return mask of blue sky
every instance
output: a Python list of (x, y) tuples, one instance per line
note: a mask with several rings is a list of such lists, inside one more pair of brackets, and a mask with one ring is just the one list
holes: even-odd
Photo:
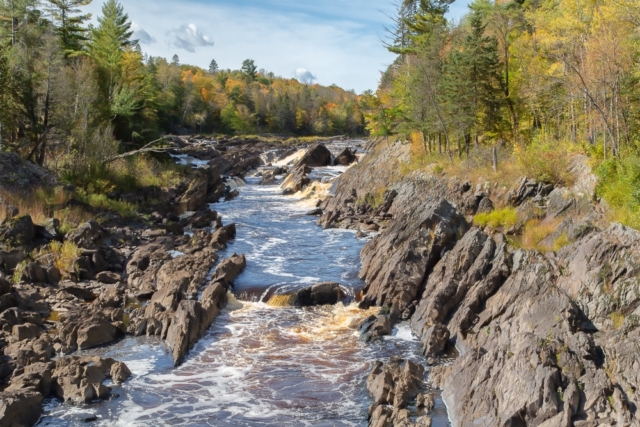
[[(381, 72), (395, 58), (383, 46), (380, 39), (385, 37), (384, 25), (390, 25), (390, 20), (385, 14), (394, 15), (393, 0), (189, 0), (185, 1), (165, 0), (120, 0), (129, 16), (144, 51), (151, 55), (170, 58), (176, 53), (183, 62), (207, 68), (212, 58), (216, 60), (221, 68), (239, 68), (243, 60), (253, 58), (258, 66), (283, 77), (313, 76), (319, 84), (336, 84), (346, 89), (353, 89), (359, 93), (377, 86)], [(452, 19), (462, 16), (469, 0), (457, 0), (450, 12)], [(85, 9), (96, 17), (100, 12), (102, 0), (96, 0)]]

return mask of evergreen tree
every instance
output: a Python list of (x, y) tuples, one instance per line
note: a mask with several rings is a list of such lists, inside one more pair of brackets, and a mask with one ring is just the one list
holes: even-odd
[(102, 16), (98, 18), (98, 26), (90, 29), (91, 33), (91, 40), (89, 46), (89, 51), (98, 68), (99, 78), (99, 83), (105, 99), (112, 103), (119, 82), (121, 62), (125, 49), (137, 43), (130, 39), (133, 33), (130, 29), (131, 24), (121, 5), (115, 0), (109, 0), (102, 6)]
[(0, 44), (8, 40), (12, 46), (16, 43), (18, 34), (22, 27), (29, 22), (29, 15), (33, 16), (30, 21), (37, 20), (41, 13), (37, 8), (39, 0), (0, 0)]
[(90, 51), (91, 55), (99, 66), (106, 69), (112, 73), (114, 72), (121, 59), (124, 49), (138, 42), (130, 39), (133, 34), (128, 16), (124, 12), (123, 7), (115, 0), (109, 0), (102, 6), (102, 16), (98, 18), (98, 26), (91, 29), (91, 36)]
[(89, 39), (85, 35), (89, 30), (82, 25), (91, 18), (91, 14), (78, 15), (81, 11), (78, 7), (89, 5), (92, 0), (49, 0), (50, 6), (49, 10), (52, 14), (54, 25), (56, 25), (56, 32), (60, 40), (62, 48), (66, 56), (76, 56), (82, 49), (83, 43)]
[(179, 66), (180, 64), (180, 60), (178, 55), (176, 54), (174, 54), (172, 58), (171, 65), (175, 66)]
[(499, 111), (504, 102), (503, 81), (496, 37), (485, 35), (486, 25), (483, 18), (483, 14), (477, 9), (472, 8), (469, 18), (470, 30), (463, 43), (462, 50), (454, 49), (445, 70), (445, 77), (444, 81), (446, 102), (450, 107), (451, 118), (455, 118), (455, 124), (468, 141), (473, 130), (477, 133), (485, 131), (496, 132), (500, 118)]
[(244, 75), (249, 81), (253, 81), (256, 79), (257, 75), (257, 66), (256, 66), (254, 61), (250, 59), (248, 59), (244, 61), (243, 62), (241, 70)]
[(209, 66), (209, 73), (212, 74), (216, 74), (219, 70), (219, 68), (217, 63), (214, 58), (212, 60)]

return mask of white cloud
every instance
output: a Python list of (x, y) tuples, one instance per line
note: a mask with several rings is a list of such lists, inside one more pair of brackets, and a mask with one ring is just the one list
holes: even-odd
[(174, 28), (166, 33), (170, 45), (190, 52), (195, 53), (196, 47), (214, 46), (214, 42), (209, 36), (205, 35), (199, 30), (195, 24), (191, 23), (189, 24), (182, 24), (179, 28)]
[(311, 73), (311, 72), (304, 68), (297, 68), (294, 72), (294, 76), (300, 83), (307, 84), (313, 84), (313, 82), (318, 79)]
[(158, 41), (146, 31), (134, 22), (132, 22), (131, 29), (134, 32), (132, 38), (138, 40), (142, 44), (153, 44)]

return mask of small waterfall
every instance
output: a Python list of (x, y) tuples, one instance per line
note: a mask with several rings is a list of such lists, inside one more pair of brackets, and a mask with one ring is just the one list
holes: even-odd
[(274, 307), (284, 307), (291, 306), (293, 302), (293, 299), (294, 295), (292, 294), (283, 294), (279, 295), (275, 295), (271, 297), (267, 303), (267, 305)]

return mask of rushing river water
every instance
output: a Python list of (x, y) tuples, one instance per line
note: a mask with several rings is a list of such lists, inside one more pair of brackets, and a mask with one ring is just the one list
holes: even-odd
[[(237, 237), (221, 255), (227, 256), (234, 252), (246, 254), (248, 266), (237, 280), (229, 305), (215, 321), (209, 332), (188, 354), (182, 367), (174, 368), (170, 354), (162, 342), (154, 338), (128, 338), (100, 353), (126, 362), (134, 376), (122, 386), (112, 385), (117, 396), (108, 401), (79, 407), (48, 399), (40, 426), (80, 426), (89, 414), (97, 417), (94, 426), (367, 426), (367, 410), (371, 402), (366, 390), (365, 381), (373, 362), (395, 355), (425, 363), (418, 353), (420, 345), (411, 334), (407, 325), (401, 325), (394, 331), (395, 335), (379, 343), (364, 344), (353, 326), (370, 313), (360, 310), (353, 304), (303, 309), (269, 306), (265, 302), (271, 294), (302, 287), (322, 281), (340, 282), (348, 295), (355, 296), (364, 284), (357, 278), (360, 266), (359, 253), (365, 241), (356, 239), (354, 233), (338, 230), (323, 230), (315, 224), (316, 218), (304, 215), (308, 207), (300, 206), (295, 199), (281, 196), (277, 186), (250, 185), (240, 188), (241, 194), (236, 200), (212, 206), (223, 216), (224, 224), (237, 223)], [(432, 415), (435, 426), (448, 426), (446, 411), (441, 400), (437, 398), (437, 409)]]

